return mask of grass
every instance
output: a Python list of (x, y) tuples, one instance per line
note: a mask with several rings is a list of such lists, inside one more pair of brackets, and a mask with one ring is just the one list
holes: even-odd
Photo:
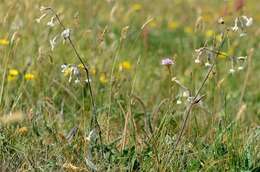
[[(260, 94), (258, 86), (260, 64), (257, 58), (260, 54), (259, 49), (259, 3), (249, 0), (241, 11), (233, 11), (233, 1), (222, 2), (198, 1), (180, 1), (170, 2), (166, 0), (151, 2), (147, 0), (114, 2), (97, 0), (79, 1), (4, 1), (0, 5), (0, 78), (0, 171), (259, 171), (260, 165), (259, 142), (260, 136)], [(69, 40), (64, 40), (61, 34), (64, 30), (56, 21), (54, 27), (46, 26), (54, 14), (49, 14), (38, 23), (35, 21), (45, 12), (39, 12), (42, 5), (52, 7), (57, 13), (65, 27), (72, 29), (69, 37), (76, 49), (72, 48)], [(234, 25), (235, 18), (244, 15), (253, 17), (253, 26), (246, 28), (247, 35), (243, 37), (227, 29)], [(81, 62), (75, 52), (80, 56), (90, 75), (93, 103), (91, 99), (89, 83), (85, 82), (87, 75)], [(203, 49), (202, 63), (197, 65), (194, 61), (198, 54), (198, 49), (204, 46), (208, 48), (206, 53)], [(160, 61), (166, 57), (174, 60), (175, 65), (163, 66)], [(52, 51), (49, 41), (57, 35), (57, 44)], [(225, 4), (228, 12), (224, 15), (225, 24), (218, 24), (218, 19), (224, 14)], [(244, 62), (231, 60), (243, 56), (248, 56)], [(209, 55), (212, 67), (204, 67)], [(71, 64), (62, 72), (61, 64)], [(79, 75), (74, 75), (70, 70), (79, 69)], [(80, 82), (76, 85), (74, 82), (77, 76)], [(243, 66), (244, 70), (238, 71), (238, 66)], [(234, 67), (235, 73), (229, 73)]]

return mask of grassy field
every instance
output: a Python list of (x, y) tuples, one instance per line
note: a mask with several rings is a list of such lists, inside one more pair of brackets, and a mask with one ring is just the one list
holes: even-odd
[(0, 7), (0, 158), (0, 171), (215, 171), (260, 171), (260, 92), (259, 88), (260, 72), (259, 52), (260, 44), (260, 5), (257, 0), (248, 0), (245, 4), (233, 1), (179, 0), (174, 1), (166, 0), (119, 1), (113, 0), (65, 0), (61, 1), (47, 0), (34, 1), (30, 0), (17, 1), (11, 0), (2, 0)]

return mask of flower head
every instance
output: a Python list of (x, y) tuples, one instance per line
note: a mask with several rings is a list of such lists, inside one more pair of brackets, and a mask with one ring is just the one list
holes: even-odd
[(170, 66), (174, 64), (174, 61), (172, 59), (168, 58), (164, 58), (163, 60), (162, 58), (161, 65), (167, 66)]
[(65, 40), (69, 38), (71, 33), (71, 30), (69, 29), (65, 29), (61, 34), (61, 35)]
[(24, 77), (26, 81), (27, 80), (34, 80), (35, 78), (35, 76), (34, 75), (30, 73), (26, 73)]
[(125, 70), (130, 70), (131, 68), (132, 67), (130, 62), (128, 61), (123, 61), (123, 62), (119, 64), (119, 69), (120, 71)]
[(1, 45), (5, 46), (9, 44), (9, 41), (6, 39), (0, 39), (0, 45)]

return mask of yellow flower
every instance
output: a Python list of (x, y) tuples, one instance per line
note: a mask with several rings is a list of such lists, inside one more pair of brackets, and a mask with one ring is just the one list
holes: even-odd
[(79, 64), (78, 67), (78, 68), (83, 69), (84, 69), (84, 65), (83, 64)]
[(102, 84), (106, 84), (108, 81), (108, 80), (105, 74), (103, 73), (102, 73), (99, 78), (99, 79)]
[(139, 3), (134, 3), (133, 5), (132, 3), (131, 9), (134, 11), (138, 11), (142, 9), (142, 5)]
[(15, 69), (10, 69), (9, 71), (9, 75), (15, 76), (19, 75), (19, 71)]
[(179, 22), (175, 21), (169, 21), (168, 24), (168, 29), (173, 30), (174, 30), (179, 27)]
[(194, 31), (193, 30), (191, 27), (185, 27), (184, 30), (185, 33), (190, 34)]
[(6, 39), (0, 39), (0, 45), (1, 45), (5, 46), (9, 44), (9, 41)]
[(91, 68), (90, 71), (90, 72), (92, 75), (96, 75), (96, 69), (95, 68)]
[(212, 30), (207, 30), (205, 34), (206, 37), (209, 38), (213, 36), (214, 35), (214, 31)]
[(156, 28), (158, 26), (158, 22), (154, 20), (152, 20), (149, 24), (150, 27), (152, 28)]
[(218, 58), (222, 59), (226, 59), (228, 56), (228, 54), (224, 52), (219, 52), (218, 57)]
[(19, 74), (19, 71), (15, 69), (10, 69), (8, 73), (7, 80), (10, 81), (15, 80)]
[(26, 73), (24, 77), (26, 81), (27, 80), (31, 80), (35, 79), (35, 76), (34, 75), (30, 73)]
[(28, 128), (26, 127), (22, 127), (18, 129), (17, 132), (21, 135), (26, 135), (28, 132)]
[(216, 36), (216, 41), (221, 42), (222, 40), (222, 36), (223, 35), (219, 34), (217, 35)]
[(119, 64), (119, 69), (120, 71), (125, 70), (130, 70), (131, 69), (131, 65), (129, 61), (123, 61), (123, 62)]
[(67, 76), (71, 74), (72, 72), (72, 68), (68, 67), (63, 70), (64, 76)]

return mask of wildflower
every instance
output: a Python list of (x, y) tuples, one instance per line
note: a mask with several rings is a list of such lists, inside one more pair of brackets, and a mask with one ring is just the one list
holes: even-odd
[(232, 28), (233, 31), (236, 32), (239, 30), (238, 24), (239, 20), (237, 17), (235, 20), (235, 24)]
[(243, 66), (239, 66), (238, 69), (240, 71), (244, 69), (244, 67)]
[(50, 18), (52, 19), (47, 23), (47, 26), (54, 27), (55, 25), (55, 21), (54, 23), (55, 17)]
[(57, 43), (56, 40), (58, 36), (55, 36), (54, 38), (50, 40), (51, 50), (53, 51)]
[(230, 68), (229, 71), (230, 74), (234, 74), (235, 73), (235, 69), (234, 68)]
[(78, 66), (77, 64), (78, 68), (83, 69), (84, 69), (84, 65), (83, 64), (79, 64)]
[(12, 80), (16, 79), (19, 74), (19, 71), (15, 69), (10, 69), (8, 73), (7, 81), (8, 79), (8, 81), (12, 81)]
[(182, 97), (189, 97), (189, 93), (190, 94), (188, 90), (184, 91), (183, 92)]
[(131, 65), (129, 61), (123, 61), (123, 62), (119, 64), (119, 69), (120, 71), (125, 70), (130, 70), (131, 69)]
[(209, 38), (213, 36), (214, 35), (214, 31), (212, 30), (207, 30), (205, 34), (206, 37)]
[(1, 45), (5, 46), (9, 44), (9, 41), (6, 39), (0, 39), (0, 45)]
[(224, 18), (222, 17), (221, 16), (218, 20), (219, 25), (220, 24), (224, 24), (225, 22), (224, 23)]
[(182, 102), (179, 98), (176, 103), (177, 104), (179, 105), (183, 103)]
[(166, 59), (162, 59), (161, 64), (162, 65), (166, 66), (170, 66), (174, 64), (174, 61), (173, 60), (169, 58), (164, 58)]
[(169, 21), (168, 24), (168, 29), (173, 30), (174, 30), (179, 27), (179, 22), (175, 21)]
[(106, 84), (108, 81), (108, 80), (105, 74), (103, 73), (102, 73), (99, 78), (99, 79), (102, 84)]
[(42, 6), (40, 8), (41, 13), (42, 12), (48, 9), (48, 7)]
[(195, 61), (196, 65), (197, 64), (201, 63), (200, 59), (198, 58), (196, 58)]
[(18, 129), (17, 132), (21, 135), (26, 135), (28, 132), (28, 128), (26, 127), (22, 127)]
[(30, 73), (26, 73), (24, 77), (26, 81), (27, 80), (34, 80), (35, 76), (34, 75)]
[(133, 11), (140, 11), (142, 9), (142, 5), (139, 3), (134, 3), (131, 8)]
[(69, 38), (70, 36), (71, 30), (69, 29), (65, 29), (61, 34), (61, 35), (65, 40)]
[(47, 15), (47, 13), (43, 13), (45, 14), (42, 14), (39, 18), (35, 19), (37, 23), (40, 23), (42, 19), (46, 17)]
[(228, 54), (224, 52), (220, 52), (219, 51), (218, 56), (220, 59), (224, 59), (228, 57)]
[(190, 34), (194, 31), (193, 30), (191, 27), (185, 27), (184, 30), (185, 33)]
[(95, 139), (96, 139), (97, 135), (94, 129), (92, 130), (91, 130), (89, 134), (86, 138), (87, 141), (91, 141)]
[(212, 63), (211, 65), (209, 62), (206, 62), (205, 65), (205, 67), (211, 67)]
[(245, 23), (246, 27), (250, 27), (253, 23), (253, 18), (252, 17), (242, 16), (243, 21), (244, 19), (244, 25)]
[(74, 77), (75, 77), (75, 78), (74, 82), (77, 83), (79, 83), (80, 79), (79, 80), (80, 76), (80, 71), (78, 67), (79, 66), (77, 66), (73, 64), (69, 64), (69, 65), (64, 64), (62, 65), (61, 66), (62, 69), (61, 72), (64, 73), (64, 76), (68, 76), (69, 74), (69, 82), (71, 82)]

